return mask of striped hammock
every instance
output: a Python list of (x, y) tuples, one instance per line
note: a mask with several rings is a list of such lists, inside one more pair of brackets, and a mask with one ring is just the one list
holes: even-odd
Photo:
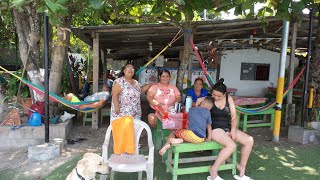
[[(49, 92), (49, 100), (52, 101), (60, 103), (66, 106), (81, 112), (92, 112), (100, 108), (101, 107), (95, 108), (90, 108), (80, 109), (80, 105), (89, 104), (96, 102), (98, 102), (98, 100), (94, 101), (89, 101), (75, 102), (71, 102), (51, 92)], [(14, 74), (9, 71), (1, 66), (0, 65), (0, 69), (1, 69), (18, 79), (25, 84), (31, 89), (41, 96), (44, 96), (45, 92), (44, 88), (36, 85), (29, 81)], [(101, 108), (103, 106), (102, 104)]]
[[(269, 110), (269, 109), (274, 107), (276, 105), (276, 101), (274, 99), (273, 101), (261, 107), (255, 108), (246, 108), (238, 106), (236, 106), (236, 111), (242, 114), (253, 114)], [(205, 67), (198, 51), (190, 35), (189, 39), (197, 58), (206, 77), (211, 87), (213, 87), (214, 83), (212, 78)], [(285, 98), (292, 89), (302, 75), (305, 69), (305, 65), (301, 70), (300, 72), (285, 90), (284, 89), (283, 95), (283, 99)]]

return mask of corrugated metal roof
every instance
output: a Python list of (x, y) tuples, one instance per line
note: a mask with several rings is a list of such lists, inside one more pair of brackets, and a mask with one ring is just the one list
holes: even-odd
[[(180, 29), (180, 28), (168, 23), (162, 23), (158, 24), (129, 24), (117, 25), (95, 26), (91, 26), (72, 28), (72, 32), (83, 41), (92, 46), (93, 38), (92, 34), (99, 33), (100, 41), (100, 47), (105, 50), (107, 49), (111, 49), (111, 54), (107, 56), (117, 59), (133, 59), (150, 55), (155, 55), (163, 49), (172, 39)], [(220, 48), (244, 48), (259, 47), (274, 50), (279, 50), (281, 46), (281, 38), (283, 21), (274, 17), (270, 17), (263, 21), (259, 19), (243, 19), (229, 20), (207, 21), (200, 21), (192, 23), (194, 42), (199, 45), (200, 50), (206, 44), (212, 41)], [(309, 22), (308, 18), (304, 18), (302, 22), (298, 27), (296, 48), (306, 52), (308, 37), (308, 26)], [(183, 49), (184, 38), (181, 38), (173, 44), (164, 54), (167, 57), (179, 57), (179, 49)], [(313, 36), (316, 34), (317, 21), (315, 19)], [(153, 52), (148, 51), (149, 46), (149, 42), (152, 42)], [(289, 48), (290, 46), (290, 37), (289, 39)]]

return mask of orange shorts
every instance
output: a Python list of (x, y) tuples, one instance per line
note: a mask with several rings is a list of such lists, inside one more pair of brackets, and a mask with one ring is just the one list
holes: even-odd
[(175, 136), (182, 139), (187, 142), (193, 143), (197, 144), (202, 142), (206, 139), (198, 137), (193, 131), (185, 129), (179, 129), (175, 131)]

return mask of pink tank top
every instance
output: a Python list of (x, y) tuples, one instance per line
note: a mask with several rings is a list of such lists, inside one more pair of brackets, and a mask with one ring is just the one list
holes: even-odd
[[(149, 91), (152, 92), (156, 93), (155, 94), (153, 98), (159, 103), (165, 107), (165, 108), (169, 108), (170, 106), (174, 106), (175, 101), (176, 97), (176, 96), (180, 96), (180, 93), (176, 86), (169, 84), (168, 86), (164, 86), (159, 83), (156, 84), (150, 87)], [(150, 107), (154, 108), (153, 106)]]

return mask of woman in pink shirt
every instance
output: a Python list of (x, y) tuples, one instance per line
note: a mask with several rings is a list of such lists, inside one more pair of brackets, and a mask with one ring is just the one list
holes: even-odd
[(180, 102), (181, 100), (181, 95), (179, 91), (175, 85), (169, 84), (170, 80), (170, 73), (168, 70), (164, 69), (159, 72), (159, 76), (160, 82), (151, 86), (147, 94), (147, 99), (150, 104), (151, 108), (149, 109), (148, 120), (149, 123), (151, 127), (156, 127), (157, 119), (155, 115), (154, 105), (160, 105), (167, 110), (170, 106), (174, 106), (176, 102)]

